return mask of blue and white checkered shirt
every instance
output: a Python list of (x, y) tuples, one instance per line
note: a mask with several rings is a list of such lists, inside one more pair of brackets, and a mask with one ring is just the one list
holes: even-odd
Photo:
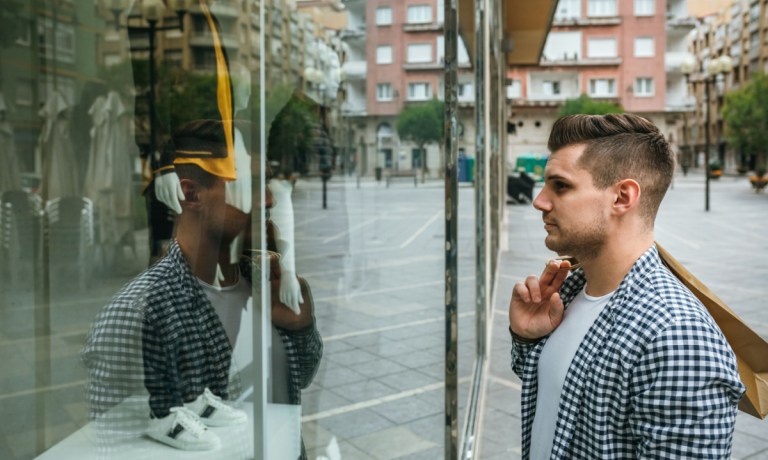
[[(728, 459), (730, 455), (737, 405), (746, 388), (740, 381), (734, 354), (718, 327), (703, 305), (663, 265), (654, 245), (639, 258), (624, 279), (579, 346), (566, 376), (560, 400), (551, 459), (686, 458)], [(534, 343), (512, 342), (512, 367), (523, 383), (521, 401), (523, 459), (529, 459), (532, 424), (536, 409), (537, 367), (546, 338)], [(583, 271), (577, 269), (565, 282), (560, 293), (566, 308), (586, 283)]]

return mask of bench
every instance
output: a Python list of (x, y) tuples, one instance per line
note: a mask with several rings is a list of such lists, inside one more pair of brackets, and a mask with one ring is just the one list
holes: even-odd
[(406, 178), (412, 178), (414, 183), (414, 187), (417, 187), (417, 170), (395, 170), (393, 171), (389, 171), (386, 178), (386, 187), (389, 188), (391, 180), (395, 179)]

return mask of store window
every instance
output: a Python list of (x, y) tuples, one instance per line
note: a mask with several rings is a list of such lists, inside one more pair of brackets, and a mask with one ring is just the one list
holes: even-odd
[[(371, 31), (395, 20), (391, 7), (375, 5), (376, 15), (351, 5), (341, 13), (348, 21), (327, 35), (329, 7), (304, 2), (194, 1), (182, 14), (166, 7), (154, 31), (140, 2), (10, 1), (11, 9), (0, 7), (0, 30), (15, 32), (0, 35), (0, 281), (0, 355), (7, 368), (0, 375), (0, 410), (11, 423), (0, 424), (0, 456), (3, 460), (184, 457), (318, 460), (339, 446), (345, 458), (444, 458), (446, 341), (443, 136), (425, 143), (400, 133), (399, 116), (409, 109), (440, 108), (428, 118), (442, 124), (443, 106), (431, 104), (446, 70), (439, 66), (388, 66), (378, 80), (370, 63), (394, 63), (393, 45), (412, 62), (436, 62), (443, 32), (419, 38), (423, 31), (380, 30), (403, 35), (384, 39)], [(464, 421), (475, 356), (474, 188), (462, 186), (455, 195), (462, 205), (452, 219), (463, 226), (459, 236), (462, 289), (455, 299), (462, 333), (457, 368), (459, 411), (449, 417), (456, 423)], [(462, 65), (460, 138), (467, 158), (474, 155), (475, 118), (469, 114), (476, 87), (473, 68)], [(411, 24), (430, 24), (442, 18), (442, 2), (400, 11)], [(463, 63), (470, 63), (464, 44), (458, 44)]]

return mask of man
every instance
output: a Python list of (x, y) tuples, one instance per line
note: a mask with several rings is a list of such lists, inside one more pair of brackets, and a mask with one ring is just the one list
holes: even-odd
[(554, 125), (547, 145), (552, 153), (545, 170), (544, 187), (532, 204), (542, 212), (548, 249), (578, 260), (578, 269), (565, 260), (550, 261), (539, 278), (532, 276), (514, 286), (509, 312), (513, 369), (522, 381), (522, 447), (524, 459), (697, 458), (729, 458), (738, 400), (744, 392), (731, 348), (702, 304), (663, 266), (654, 243), (654, 219), (674, 173), (674, 159), (668, 144), (653, 123), (631, 114), (601, 116), (577, 115), (560, 118)]
[[(218, 437), (205, 427), (242, 424), (245, 414), (222, 402), (238, 395), (231, 387), (232, 350), (238, 334), (241, 316), (251, 292), (251, 263), (245, 259), (239, 264), (230, 262), (230, 244), (248, 226), (251, 216), (228, 203), (224, 179), (208, 170), (219, 171), (211, 162), (224, 161), (229, 154), (221, 121), (203, 120), (189, 123), (174, 135), (174, 147), (179, 154), (175, 165), (185, 199), (181, 202), (184, 212), (178, 216), (176, 234), (166, 256), (123, 288), (96, 318), (81, 357), (89, 369), (88, 392), (92, 417), (96, 419), (101, 444), (113, 445), (120, 438), (133, 438), (148, 426), (147, 434), (156, 440), (183, 450), (206, 450), (219, 448)], [(322, 352), (322, 343), (314, 324), (311, 300), (301, 305), (300, 314), (296, 315), (278, 302), (279, 282), (271, 281), (273, 333), (282, 340), (273, 341), (272, 381), (283, 382), (283, 387), (273, 390), (279, 403), (300, 404), (300, 389), (309, 385), (316, 371)], [(312, 299), (307, 286), (303, 283), (304, 299)], [(271, 201), (268, 192), (263, 203), (269, 208)], [(146, 411), (146, 396), (148, 391), (150, 411)], [(131, 417), (139, 413), (138, 421)]]

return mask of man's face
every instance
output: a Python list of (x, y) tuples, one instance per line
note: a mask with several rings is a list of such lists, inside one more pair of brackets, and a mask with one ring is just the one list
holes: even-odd
[(225, 181), (221, 179), (217, 179), (211, 187), (204, 190), (204, 222), (209, 223), (209, 232), (214, 237), (220, 238), (224, 241), (229, 242), (233, 240), (236, 236), (246, 228), (249, 221), (249, 215), (234, 207), (226, 203), (226, 190)]
[(547, 234), (545, 241), (547, 247), (560, 255), (569, 255), (584, 259), (593, 258), (599, 253), (608, 234), (608, 220), (612, 202), (611, 189), (599, 190), (594, 186), (592, 176), (588, 171), (579, 167), (577, 163), (586, 145), (571, 145), (558, 150), (551, 155), (546, 167), (544, 187), (533, 202), (535, 208), (541, 211)]

